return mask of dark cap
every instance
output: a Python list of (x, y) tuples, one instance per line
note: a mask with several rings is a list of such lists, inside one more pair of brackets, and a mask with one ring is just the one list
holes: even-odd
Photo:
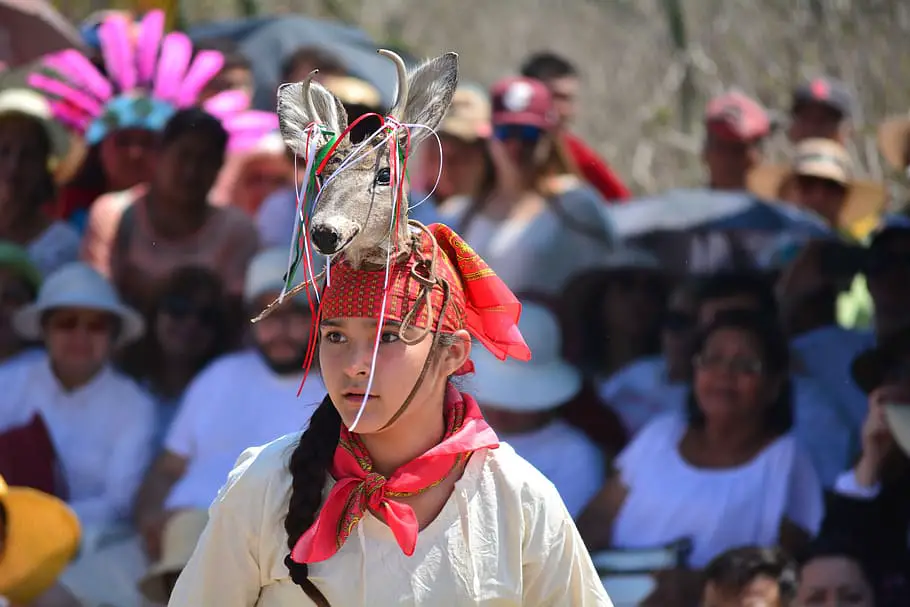
[(813, 103), (825, 105), (837, 111), (845, 118), (850, 118), (853, 112), (854, 103), (853, 96), (845, 83), (835, 79), (826, 77), (819, 77), (799, 85), (793, 92), (792, 110), (794, 111), (801, 105), (808, 103)]
[(494, 126), (507, 125), (524, 125), (537, 127), (546, 130), (555, 126), (557, 119), (550, 90), (541, 82), (534, 79), (522, 77), (513, 77), (498, 81), (491, 89), (492, 121)]
[(910, 326), (898, 331), (889, 337), (882, 340), (875, 347), (865, 350), (855, 357), (851, 366), (851, 374), (856, 384), (867, 394), (879, 387), (897, 370), (906, 365), (910, 366)]
[(714, 133), (726, 139), (747, 142), (758, 140), (768, 135), (771, 130), (771, 121), (766, 111), (757, 101), (738, 91), (732, 91), (714, 98), (708, 103), (705, 116), (706, 127)]

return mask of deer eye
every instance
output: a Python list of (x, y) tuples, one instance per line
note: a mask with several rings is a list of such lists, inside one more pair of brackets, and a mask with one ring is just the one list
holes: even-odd
[(391, 172), (389, 168), (381, 168), (377, 173), (375, 177), (375, 185), (386, 186), (390, 185), (391, 176)]

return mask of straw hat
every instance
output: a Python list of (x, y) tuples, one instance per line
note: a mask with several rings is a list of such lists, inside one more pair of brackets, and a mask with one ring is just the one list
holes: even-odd
[(196, 545), (204, 530), (208, 520), (207, 510), (202, 509), (180, 510), (172, 515), (165, 526), (162, 539), (162, 553), (160, 559), (150, 567), (146, 574), (139, 582), (139, 590), (151, 602), (163, 604), (168, 602), (168, 590), (165, 584), (165, 577), (169, 574), (177, 574), (183, 570), (193, 553)]
[(886, 203), (886, 191), (883, 185), (870, 181), (856, 179), (853, 163), (845, 148), (835, 141), (826, 139), (807, 139), (797, 145), (794, 159), (789, 166), (763, 164), (752, 170), (748, 177), (748, 189), (757, 195), (768, 200), (780, 200), (785, 189), (793, 176), (807, 176), (830, 180), (839, 183), (847, 188), (848, 192), (840, 213), (839, 227), (847, 227), (864, 218), (880, 213)]
[(530, 361), (524, 362), (511, 359), (499, 360), (483, 347), (472, 349), (472, 360), (474, 364), (473, 393), (478, 402), (484, 405), (516, 412), (530, 412), (545, 411), (563, 405), (580, 391), (582, 383), (581, 373), (561, 357), (562, 341), (561, 331), (556, 317), (546, 308), (535, 303), (525, 302), (522, 306), (519, 329), (533, 355)]
[(472, 142), (482, 139), (489, 138), (492, 133), (491, 118), (491, 105), (488, 97), (482, 89), (468, 85), (460, 85), (453, 96), (452, 103), (439, 129), (440, 133), (447, 134), (467, 142)]
[(878, 144), (881, 155), (895, 170), (904, 171), (907, 167), (907, 148), (910, 141), (910, 116), (902, 116), (898, 117), (891, 117), (881, 124), (878, 130)]
[(40, 290), (36, 301), (19, 309), (14, 315), (12, 321), (13, 327), (21, 337), (31, 340), (40, 339), (42, 334), (41, 320), (45, 312), (60, 308), (83, 308), (108, 312), (118, 317), (121, 322), (117, 343), (118, 348), (137, 339), (144, 333), (144, 322), (142, 316), (132, 308), (122, 303), (114, 288), (104, 277), (91, 267), (81, 262), (72, 262), (61, 267), (46, 278)]
[(5, 546), (0, 559), (0, 595), (17, 604), (28, 604), (50, 588), (77, 552), (81, 535), (80, 525), (76, 516), (64, 502), (52, 496), (30, 488), (22, 487), (8, 487), (0, 475), (0, 503), (5, 511)]
[(327, 75), (320, 79), (320, 83), (330, 92), (338, 98), (344, 105), (357, 105), (372, 108), (379, 108), (381, 104), (381, 94), (375, 86), (361, 79), (350, 76)]

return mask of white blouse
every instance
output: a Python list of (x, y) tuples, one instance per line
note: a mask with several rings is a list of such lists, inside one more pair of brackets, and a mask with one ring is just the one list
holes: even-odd
[[(310, 565), (310, 578), (335, 607), (420, 605), (429, 606), (611, 606), (586, 549), (553, 485), (503, 443), (498, 449), (475, 452), (438, 517), (419, 533), (414, 556), (404, 556), (388, 527), (368, 513), (339, 551), (330, 560)], [(282, 522), (287, 512), (291, 480), (286, 464), (300, 436), (298, 432), (244, 453), (210, 510), (210, 520), (170, 599), (170, 607), (214, 605), (221, 607), (300, 607), (314, 604), (291, 580), (283, 561), (289, 550)]]
[(772, 546), (778, 542), (780, 525), (784, 517), (812, 534), (817, 532), (823, 516), (823, 497), (821, 485), (809, 459), (801, 450), (792, 434), (781, 436), (750, 461), (740, 466), (722, 469), (696, 468), (682, 458), (678, 447), (688, 425), (682, 416), (669, 414), (658, 418), (645, 427), (617, 458), (617, 467), (629, 492), (613, 524), (613, 545), (618, 548), (657, 548), (684, 538), (690, 538), (694, 547), (687, 564), (696, 568), (704, 567), (713, 557), (731, 548), (744, 545)]
[(126, 518), (151, 456), (152, 439), (155, 429), (155, 415), (153, 402), (133, 381), (109, 368), (102, 369), (88, 384), (73, 391), (65, 390), (52, 372), (47, 355), (42, 353), (0, 365), (0, 432), (28, 423), (35, 413), (40, 413), (45, 421), (63, 469), (69, 492), (69, 503), (83, 524), (102, 525)]

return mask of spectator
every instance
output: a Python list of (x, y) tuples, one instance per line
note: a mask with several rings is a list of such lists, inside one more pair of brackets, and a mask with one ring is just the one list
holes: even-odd
[(771, 122), (764, 108), (757, 102), (739, 91), (731, 91), (711, 100), (707, 107), (705, 117), (705, 139), (702, 158), (708, 172), (709, 188), (715, 190), (745, 191), (747, 187), (747, 177), (752, 169), (760, 163), (762, 156), (762, 146), (771, 131)]
[[(63, 468), (71, 506), (84, 526), (97, 535), (124, 520), (151, 455), (151, 441), (154, 430), (154, 412), (151, 400), (131, 381), (110, 367), (112, 352), (142, 335), (142, 318), (133, 310), (123, 305), (110, 284), (92, 269), (76, 261), (63, 267), (45, 280), (36, 302), (20, 309), (13, 318), (15, 330), (25, 339), (43, 339), (47, 354), (17, 364), (0, 366), (0, 383), (4, 391), (0, 416), (0, 428), (7, 429), (24, 424), (36, 414), (44, 419)], [(84, 551), (90, 551), (91, 542), (87, 542)]]
[(607, 201), (619, 201), (628, 199), (630, 195), (629, 191), (612, 169), (591, 149), (578, 137), (569, 131), (569, 126), (577, 113), (577, 100), (579, 85), (579, 77), (576, 68), (565, 59), (551, 52), (543, 52), (530, 56), (521, 68), (521, 76), (542, 81), (548, 88), (554, 100), (554, 110), (557, 114), (558, 126), (558, 144), (565, 147), (565, 152), (584, 177), (601, 195)]
[(326, 49), (316, 46), (305, 46), (298, 49), (283, 59), (281, 70), (281, 79), (282, 83), (295, 82), (301, 82), (315, 69), (320, 70), (314, 79), (318, 82), (328, 76), (347, 76), (349, 72), (339, 58)]
[(46, 275), (52, 272), (62, 265), (78, 258), (79, 237), (75, 230), (63, 222), (53, 220), (45, 211), (56, 199), (56, 184), (50, 167), (65, 156), (66, 139), (60, 137), (51, 119), (47, 101), (34, 91), (10, 89), (0, 93), (0, 219), (0, 239), (13, 242), (26, 248), (35, 265)]
[(252, 64), (246, 56), (240, 51), (236, 42), (228, 38), (218, 38), (204, 41), (197, 47), (196, 51), (211, 50), (220, 52), (224, 58), (224, 63), (219, 73), (203, 87), (197, 103), (201, 104), (218, 94), (225, 91), (233, 90), (245, 92), (250, 99), (254, 95), (254, 82), (252, 70)]
[(855, 106), (853, 96), (844, 82), (828, 77), (819, 77), (810, 81), (802, 83), (793, 91), (790, 116), (791, 122), (788, 132), (788, 137), (793, 144), (798, 144), (807, 139), (817, 138), (828, 139), (844, 145), (851, 134), (851, 121)]
[(34, 301), (41, 284), (42, 278), (39, 270), (31, 261), (26, 250), (12, 243), (0, 241), (0, 365), (26, 353), (30, 355), (37, 353), (39, 349), (28, 349), (29, 343), (16, 333), (13, 327), (12, 318), (18, 310)]
[(274, 193), (292, 189), (294, 184), (294, 166), (280, 134), (276, 131), (263, 136), (250, 149), (236, 152), (229, 155), (211, 192), (212, 203), (218, 206), (230, 205), (239, 208), (251, 217), (255, 216), (265, 200)]
[[(448, 205), (441, 214), (442, 221), (459, 225), (467, 240), (512, 290), (540, 293), (546, 295), (560, 293), (571, 278), (595, 266), (613, 243), (613, 232), (598, 194), (571, 174), (555, 150), (555, 115), (549, 90), (538, 81), (526, 78), (508, 78), (497, 83), (492, 89), (493, 127), (494, 135), (489, 147), (495, 168), (496, 184), (487, 196), (464, 201), (462, 205)], [(553, 255), (554, 247), (559, 245), (561, 253)]]
[(730, 311), (717, 317), (701, 334), (694, 360), (694, 381), (685, 414), (668, 414), (654, 420), (639, 433), (616, 460), (617, 471), (577, 521), (588, 548), (653, 549), (668, 545), (681, 538), (690, 538), (693, 547), (687, 564), (695, 570), (703, 569), (711, 559), (730, 548), (750, 544), (768, 547), (779, 544), (791, 551), (802, 549), (817, 530), (823, 514), (821, 485), (811, 463), (793, 436), (793, 403), (786, 379), (789, 363), (787, 344), (781, 331), (763, 316), (748, 312)]
[(128, 301), (146, 312), (152, 304), (155, 293), (169, 274), (179, 267), (193, 265), (210, 269), (221, 277), (231, 295), (240, 295), (246, 266), (258, 247), (258, 237), (251, 221), (239, 208), (215, 207), (208, 202), (208, 194), (223, 163), (228, 135), (219, 120), (199, 109), (191, 108), (175, 113), (165, 128), (161, 138), (160, 161), (150, 185), (107, 197), (93, 206), (83, 246), (83, 258), (103, 273), (108, 273)]
[(827, 607), (831, 605), (842, 605), (846, 607), (887, 607), (876, 600), (871, 573), (866, 566), (863, 558), (845, 540), (818, 538), (802, 558), (799, 576), (800, 580), (796, 603), (801, 607)]
[(534, 354), (531, 362), (523, 363), (511, 360), (500, 361), (482, 347), (475, 348), (472, 353), (475, 369), (473, 384), (477, 400), (487, 420), (501, 440), (510, 444), (518, 454), (537, 468), (555, 485), (573, 518), (579, 514), (604, 481), (604, 456), (597, 446), (581, 432), (558, 418), (558, 409), (579, 393), (582, 385), (581, 373), (560, 357), (561, 335), (556, 317), (544, 306), (524, 299), (519, 327), (528, 346)]
[(891, 117), (882, 123), (878, 130), (878, 145), (881, 155), (894, 171), (905, 174), (908, 166), (910, 166), (910, 117), (905, 115)]
[(701, 607), (737, 607), (749, 605), (759, 605), (763, 607), (809, 607), (809, 603), (797, 603), (798, 580), (796, 563), (781, 550), (771, 548), (743, 547), (730, 550), (713, 559), (705, 569), (705, 586), (702, 596)]

